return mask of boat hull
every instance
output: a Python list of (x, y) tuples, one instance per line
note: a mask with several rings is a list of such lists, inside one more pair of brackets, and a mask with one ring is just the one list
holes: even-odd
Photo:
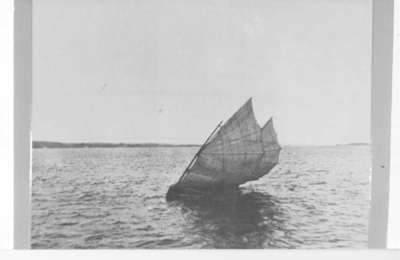
[(177, 183), (170, 186), (166, 195), (167, 201), (170, 201), (184, 199), (201, 199), (219, 196), (222, 194), (228, 194), (237, 192), (240, 188), (237, 186), (220, 185), (200, 186), (195, 187), (193, 186), (187, 186)]

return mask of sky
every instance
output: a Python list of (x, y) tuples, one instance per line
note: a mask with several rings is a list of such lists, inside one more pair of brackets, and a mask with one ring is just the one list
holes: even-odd
[(72, 142), (129, 142), (202, 143), (220, 120), (227, 120), (248, 98), (252, 97), (256, 118), (261, 126), (272, 116), (281, 145), (330, 145), (354, 142), (370, 142), (371, 58), (371, 28), (372, 0), (121, 0), (117, 1), (101, 0), (34, 0), (33, 27), (33, 91), (32, 130), (33, 140)]

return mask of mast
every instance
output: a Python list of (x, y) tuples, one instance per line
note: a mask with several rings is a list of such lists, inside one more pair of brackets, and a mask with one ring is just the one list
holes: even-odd
[(221, 121), (211, 133), (200, 148), (199, 149), (192, 159), (189, 164), (184, 171), (181, 177), (179, 178), (178, 183), (179, 183), (187, 176), (189, 172), (188, 171), (198, 157), (201, 152), (204, 148), (208, 142), (214, 134), (220, 127), (222, 125), (223, 121)]

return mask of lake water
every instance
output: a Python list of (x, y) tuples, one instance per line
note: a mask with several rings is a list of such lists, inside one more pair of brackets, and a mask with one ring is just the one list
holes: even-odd
[(230, 198), (224, 198), (217, 201), (181, 201), (167, 202), (165, 196), (169, 185), (176, 181), (198, 148), (179, 147), (173, 148), (34, 149), (32, 172), (32, 231), (31, 242), (32, 248), (340, 248), (367, 248), (371, 155), (369, 146), (333, 146), (329, 147), (284, 147), (281, 153), (280, 164), (260, 180), (242, 185), (240, 193)]

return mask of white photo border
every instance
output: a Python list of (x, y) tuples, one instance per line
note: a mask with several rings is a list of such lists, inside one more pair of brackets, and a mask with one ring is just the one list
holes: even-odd
[[(387, 248), (388, 203), (390, 178), (389, 174), (390, 168), (390, 147), (392, 84), (393, 47), (393, 30), (394, 0), (374, 0), (373, 4), (372, 87), (372, 124), (371, 128), (373, 163), (371, 194), (371, 209), (369, 223), (369, 248)], [(32, 84), (32, 0), (15, 0), (14, 25), (14, 138), (14, 249), (30, 249), (30, 209), (30, 165), (31, 139), (30, 135)]]

